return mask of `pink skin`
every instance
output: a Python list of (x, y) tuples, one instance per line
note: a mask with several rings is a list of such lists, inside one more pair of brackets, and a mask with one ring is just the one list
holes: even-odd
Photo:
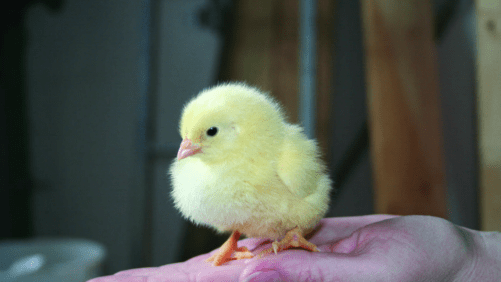
[[(410, 216), (400, 217), (384, 215), (371, 215), (367, 216), (323, 219), (312, 234), (309, 240), (320, 248), (320, 252), (311, 252), (293, 249), (265, 256), (265, 257), (231, 261), (220, 266), (215, 267), (205, 261), (213, 252), (195, 257), (185, 262), (156, 267), (126, 270), (111, 276), (96, 278), (91, 282), (182, 281), (501, 281), (501, 234), (476, 231), (454, 225), (442, 219), (426, 216)], [(255, 254), (271, 246), (271, 241), (252, 238), (239, 241), (238, 246), (245, 246)]]
[(177, 157), (178, 161), (185, 158), (202, 152), (201, 146), (192, 142), (189, 138), (185, 138), (182, 142), (178, 151)]

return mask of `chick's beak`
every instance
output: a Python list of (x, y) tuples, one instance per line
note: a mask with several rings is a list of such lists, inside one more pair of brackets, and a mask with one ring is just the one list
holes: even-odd
[(192, 142), (189, 138), (185, 138), (182, 142), (178, 151), (177, 158), (179, 160), (183, 159), (192, 155), (203, 152), (201, 150), (201, 146)]

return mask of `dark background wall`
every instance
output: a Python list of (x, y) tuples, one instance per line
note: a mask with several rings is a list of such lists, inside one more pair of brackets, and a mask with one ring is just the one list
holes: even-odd
[(144, 205), (143, 179), (144, 123), (145, 104), (142, 100), (146, 94), (148, 79), (148, 62), (145, 54), (148, 50), (146, 22), (149, 9), (147, 1), (65, 1), (61, 12), (53, 13), (41, 5), (31, 6), (26, 15), (27, 40), (26, 53), (26, 77), (30, 146), (30, 168), (34, 183), (33, 217), (35, 236), (64, 236), (89, 238), (105, 244), (109, 252), (108, 269), (113, 272), (137, 264), (138, 250), (141, 240)]

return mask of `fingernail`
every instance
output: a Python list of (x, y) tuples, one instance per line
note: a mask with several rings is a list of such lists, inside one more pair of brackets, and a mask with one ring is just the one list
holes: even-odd
[(265, 271), (259, 271), (252, 274), (245, 279), (244, 282), (255, 282), (259, 281), (276, 282), (282, 281), (279, 272), (278, 272), (274, 270), (269, 270)]

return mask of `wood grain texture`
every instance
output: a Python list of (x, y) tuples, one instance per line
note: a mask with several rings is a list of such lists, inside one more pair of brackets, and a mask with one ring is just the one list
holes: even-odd
[(240, 0), (235, 2), (236, 8), (235, 25), (232, 44), (225, 72), (228, 80), (237, 81), (243, 81), (275, 96), (285, 108), (290, 121), (298, 122), (298, 36), (299, 20), (298, 1), (274, 0)]
[(445, 183), (440, 106), (438, 88), (438, 76), (436, 50), (433, 40), (432, 17), (430, 2), (421, 0), (362, 0), (362, 12), (366, 61), (367, 99), (370, 120), (369, 125), (370, 130), (375, 196), (375, 211), (379, 213), (402, 214), (422, 214), (446, 217)]
[(478, 52), (477, 61), (477, 91), (478, 123), (480, 174), (480, 204), (481, 226), (482, 230), (494, 230), (501, 231), (501, 3), (497, 0), (477, 0), (477, 48)]
[(232, 36), (233, 39), (231, 53), (227, 67), (228, 79), (235, 81), (244, 81), (252, 85), (260, 87), (263, 91), (270, 91), (272, 79), (271, 74), (271, 59), (272, 31), (271, 29), (272, 21), (271, 17), (273, 5), (272, 1), (257, 0), (255, 1), (245, 0), (235, 1), (236, 5), (234, 23), (235, 27)]

